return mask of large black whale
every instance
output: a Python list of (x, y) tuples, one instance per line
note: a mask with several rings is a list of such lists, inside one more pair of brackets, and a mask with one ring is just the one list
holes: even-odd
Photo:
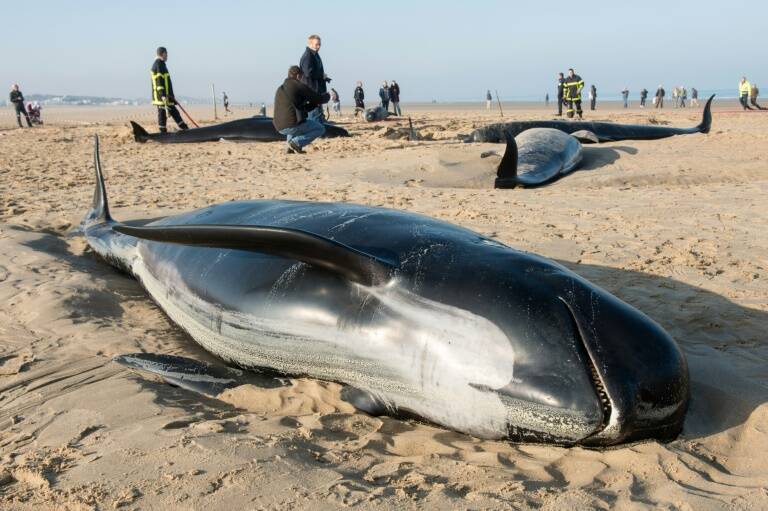
[[(572, 135), (581, 132), (594, 134), (599, 142), (605, 142), (627, 140), (654, 140), (682, 134), (708, 133), (712, 123), (711, 104), (715, 95), (711, 95), (705, 106), (701, 123), (694, 127), (682, 128), (648, 125), (630, 125), (605, 122), (554, 120), (539, 120), (517, 121), (492, 124), (475, 130), (468, 135), (458, 136), (466, 142), (505, 143), (508, 135), (514, 137), (531, 128), (553, 128)], [(592, 136), (580, 139), (586, 143), (595, 142)]]
[[(256, 116), (203, 127), (166, 133), (148, 133), (144, 128), (134, 121), (129, 121), (132, 127), (135, 141), (143, 143), (149, 141), (164, 143), (192, 143), (218, 141), (222, 139), (234, 141), (251, 141), (268, 142), (285, 140), (287, 138), (276, 130), (270, 117)], [(335, 125), (324, 123), (325, 129), (324, 138), (349, 137), (349, 133), (345, 129)]]
[(645, 315), (562, 266), (544, 258), (514, 249), (472, 231), (414, 213), (349, 204), (269, 200), (229, 202), (166, 218), (139, 227), (118, 223), (110, 217), (96, 140), (96, 186), (92, 206), (82, 222), (86, 241), (98, 255), (136, 277), (167, 315), (206, 350), (242, 368), (259, 368), (341, 382), (353, 387), (391, 413), (414, 414), (439, 425), (485, 438), (602, 446), (646, 438), (671, 439), (680, 432), (689, 399), (688, 369), (682, 351), (664, 330)]

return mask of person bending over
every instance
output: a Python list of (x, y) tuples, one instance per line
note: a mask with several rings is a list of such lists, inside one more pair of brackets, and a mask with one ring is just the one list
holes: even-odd
[(277, 90), (275, 95), (273, 124), (279, 133), (287, 136), (288, 154), (303, 153), (303, 149), (315, 139), (323, 135), (325, 128), (322, 123), (307, 116), (313, 111), (330, 100), (330, 95), (326, 93), (319, 94), (302, 82), (302, 70), (297, 66), (291, 66), (288, 71), (288, 75), (283, 83)]

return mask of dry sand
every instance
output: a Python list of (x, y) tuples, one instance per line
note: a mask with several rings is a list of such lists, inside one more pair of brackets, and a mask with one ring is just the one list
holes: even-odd
[[(494, 157), (480, 160), (479, 154), (493, 146), (456, 144), (455, 137), (498, 117), (469, 108), (415, 109), (414, 122), (426, 141), (395, 140), (406, 123), (363, 124), (344, 119), (355, 138), (318, 141), (305, 156), (285, 156), (282, 144), (216, 143), (178, 146), (136, 145), (123, 121), (130, 116), (152, 119), (148, 109), (69, 109), (56, 120), (56, 109), (47, 112), (50, 125), (32, 130), (0, 129), (0, 509), (332, 509), (346, 507), (397, 509), (430, 508), (477, 509), (764, 509), (768, 507), (768, 235), (768, 114), (725, 113), (733, 104), (718, 105), (711, 133), (647, 142), (624, 142), (587, 147), (584, 169), (543, 189), (494, 191), (491, 187)], [(555, 258), (653, 317), (679, 341), (689, 359), (693, 402), (681, 438), (668, 444), (648, 442), (604, 451), (483, 441), (431, 426), (359, 413), (340, 400), (338, 384), (301, 379), (284, 389), (237, 388), (215, 401), (148, 379), (109, 362), (117, 354), (140, 351), (170, 353), (212, 361), (192, 340), (173, 326), (136, 283), (92, 255), (77, 228), (93, 192), (92, 135), (102, 136), (102, 153), (114, 215), (119, 219), (155, 217), (232, 199), (271, 198), (346, 201), (411, 210), (463, 225), (515, 247)], [(700, 110), (599, 111), (595, 117), (623, 122), (664, 122), (687, 126), (699, 122)], [(548, 109), (506, 110), (506, 118), (547, 117)]]

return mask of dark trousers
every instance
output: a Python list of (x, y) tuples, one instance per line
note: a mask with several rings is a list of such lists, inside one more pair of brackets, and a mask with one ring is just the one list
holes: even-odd
[(388, 111), (389, 103), (391, 101), (387, 100), (382, 100), (382, 107), (387, 111)]
[(764, 110), (765, 108), (760, 106), (756, 101), (756, 97), (751, 97), (750, 100), (751, 105), (760, 110)]
[(169, 105), (166, 113), (166, 108), (162, 106), (158, 106), (158, 124), (160, 132), (167, 132), (167, 114), (169, 113), (180, 129), (184, 130), (189, 129), (187, 125), (183, 120), (178, 110), (175, 105)]
[(749, 110), (753, 109), (749, 106), (748, 101), (748, 95), (746, 94), (742, 94), (739, 99), (740, 102), (744, 110), (751, 109)]
[(590, 101), (590, 108), (591, 110), (595, 110), (596, 104), (596, 98), (593, 97)]
[(563, 102), (564, 104), (563, 98), (562, 96), (558, 96), (558, 101), (557, 99), (558, 107), (558, 115), (561, 116), (562, 114)]
[(656, 108), (661, 108), (663, 109), (664, 98), (661, 96), (657, 96), (657, 99)]
[(567, 118), (574, 118), (574, 108), (580, 119), (582, 117), (582, 113), (581, 99), (569, 99), (568, 101)]
[(646, 103), (646, 97), (642, 97), (641, 95), (640, 101), (640, 105), (641, 107), (645, 107)]
[(24, 103), (15, 103), (15, 109), (18, 126), (21, 128), (22, 126), (21, 118), (22, 114), (26, 119), (27, 127), (32, 127), (31, 121), (27, 112), (23, 104)]

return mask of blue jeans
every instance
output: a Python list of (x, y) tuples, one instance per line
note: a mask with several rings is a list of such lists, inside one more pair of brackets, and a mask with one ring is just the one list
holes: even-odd
[(297, 145), (302, 148), (309, 144), (314, 140), (324, 134), (325, 130), (324, 125), (310, 118), (298, 125), (278, 131), (287, 137), (287, 141), (292, 141)]
[(321, 123), (325, 121), (325, 117), (324, 112), (322, 106), (318, 106), (307, 114), (308, 119)]

